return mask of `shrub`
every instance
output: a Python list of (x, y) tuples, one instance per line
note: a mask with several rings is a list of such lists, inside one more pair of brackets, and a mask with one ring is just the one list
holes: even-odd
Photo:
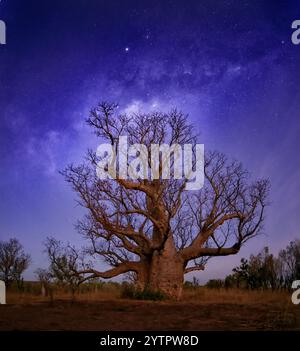
[(164, 294), (160, 291), (155, 291), (148, 289), (143, 289), (145, 290), (138, 289), (132, 285), (128, 284), (125, 284), (123, 288), (121, 293), (121, 297), (124, 298), (140, 300), (145, 300), (160, 301), (166, 299), (166, 295)]
[(224, 287), (224, 281), (220, 279), (212, 279), (208, 281), (205, 286), (208, 288), (215, 289), (222, 289), (220, 288)]

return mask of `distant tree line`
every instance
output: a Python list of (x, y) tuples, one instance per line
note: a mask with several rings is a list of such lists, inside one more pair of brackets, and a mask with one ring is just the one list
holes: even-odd
[(276, 290), (279, 289), (291, 289), (292, 282), (300, 278), (300, 240), (298, 240), (291, 241), (288, 246), (280, 251), (277, 257), (270, 253), (268, 247), (266, 247), (256, 255), (251, 255), (248, 259), (242, 258), (239, 266), (235, 267), (232, 274), (228, 275), (224, 280), (209, 280), (206, 286), (212, 288), (219, 288), (223, 287), (228, 288), (268, 289)]
[[(266, 247), (256, 255), (251, 255), (248, 259), (242, 258), (239, 266), (233, 268), (232, 274), (228, 275), (224, 280), (218, 279), (209, 280), (206, 285), (209, 288), (234, 288), (257, 289), (266, 289), (277, 290), (279, 289), (290, 290), (294, 280), (300, 279), (300, 240), (297, 239), (290, 242), (286, 248), (281, 250), (277, 256), (271, 254), (268, 247)], [(79, 266), (86, 267), (84, 261), (84, 257), (80, 256), (75, 248), (70, 245), (65, 246), (62, 242), (53, 238), (48, 238), (44, 244), (44, 251), (47, 255), (49, 264), (48, 268), (40, 268), (35, 271), (36, 278), (40, 282), (45, 295), (52, 296), (54, 286), (68, 289), (74, 295), (81, 283), (87, 281), (83, 276), (76, 273)], [(23, 247), (17, 239), (14, 238), (7, 241), (0, 241), (0, 280), (3, 280), (8, 288), (14, 283), (20, 290), (23, 286), (23, 274), (32, 261), (30, 255), (25, 253)], [(186, 282), (185, 286), (200, 286), (199, 280), (194, 277), (193, 282)]]

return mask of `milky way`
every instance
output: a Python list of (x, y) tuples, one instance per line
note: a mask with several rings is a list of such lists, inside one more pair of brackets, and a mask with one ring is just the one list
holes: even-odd
[(267, 245), (275, 252), (299, 235), (297, 219), (300, 207), (299, 192), (300, 167), (299, 163), (300, 133), (300, 47), (291, 43), (292, 22), (300, 17), (300, 3), (295, 1), (116, 1), (5, 1), (0, 2), (0, 17), (7, 25), (7, 44), (0, 46), (0, 238), (4, 239), (14, 236), (20, 239), (34, 259), (29, 278), (36, 267), (43, 265), (42, 244), (48, 234), (80, 244), (81, 239), (72, 226), (82, 214), (82, 210), (76, 206), (75, 197), (58, 172), (71, 162), (80, 162), (87, 147), (96, 147), (97, 143), (84, 123), (89, 111), (98, 101), (107, 100), (118, 102), (122, 111), (129, 112), (160, 110), (166, 111), (175, 107), (189, 114), (207, 149), (219, 149), (231, 157), (241, 160), (255, 178), (269, 177), (272, 185), (271, 204), (268, 210), (264, 236), (249, 243), (238, 256), (226, 259), (220, 268), (220, 259), (212, 260), (205, 272), (200, 274), (200, 280), (209, 277), (222, 277), (243, 257)]

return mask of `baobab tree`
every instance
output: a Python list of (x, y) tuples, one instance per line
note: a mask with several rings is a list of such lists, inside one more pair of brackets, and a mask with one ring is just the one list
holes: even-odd
[[(96, 152), (89, 150), (87, 154), (87, 161), (79, 166), (70, 165), (62, 172), (79, 197), (79, 202), (88, 212), (76, 227), (90, 241), (89, 254), (103, 257), (111, 268), (103, 272), (89, 266), (76, 273), (85, 275), (86, 279), (98, 277), (111, 278), (131, 271), (136, 275), (137, 285), (140, 289), (158, 290), (174, 298), (181, 298), (184, 274), (198, 270), (203, 270), (206, 262), (210, 257), (237, 254), (244, 243), (261, 233), (268, 192), (268, 180), (251, 181), (248, 173), (239, 162), (229, 160), (220, 152), (205, 152), (204, 171), (205, 181), (202, 189), (186, 191), (186, 186), (189, 180), (185, 177), (178, 179), (163, 179), (161, 172), (163, 167), (159, 167), (160, 174), (158, 179), (120, 179), (98, 179), (96, 172), (98, 157)], [(142, 144), (146, 146), (149, 157), (149, 167), (151, 167), (151, 145), (195, 144), (198, 137), (193, 126), (186, 115), (176, 110), (167, 113), (135, 114), (131, 116), (125, 114), (119, 115), (116, 104), (102, 103), (92, 110), (87, 122), (101, 142), (105, 141), (111, 145), (116, 155), (120, 154), (119, 143), (120, 136), (127, 136), (130, 144)]]

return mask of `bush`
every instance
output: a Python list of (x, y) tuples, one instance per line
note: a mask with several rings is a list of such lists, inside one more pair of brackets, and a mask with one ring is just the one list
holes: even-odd
[(220, 279), (212, 279), (208, 281), (205, 286), (208, 288), (213, 289), (220, 289), (224, 287), (224, 281)]
[(155, 291), (148, 289), (143, 289), (145, 290), (138, 289), (133, 286), (129, 284), (125, 284), (123, 288), (121, 293), (121, 297), (124, 298), (140, 300), (145, 300), (160, 301), (166, 299), (166, 295), (165, 295), (160, 291)]

